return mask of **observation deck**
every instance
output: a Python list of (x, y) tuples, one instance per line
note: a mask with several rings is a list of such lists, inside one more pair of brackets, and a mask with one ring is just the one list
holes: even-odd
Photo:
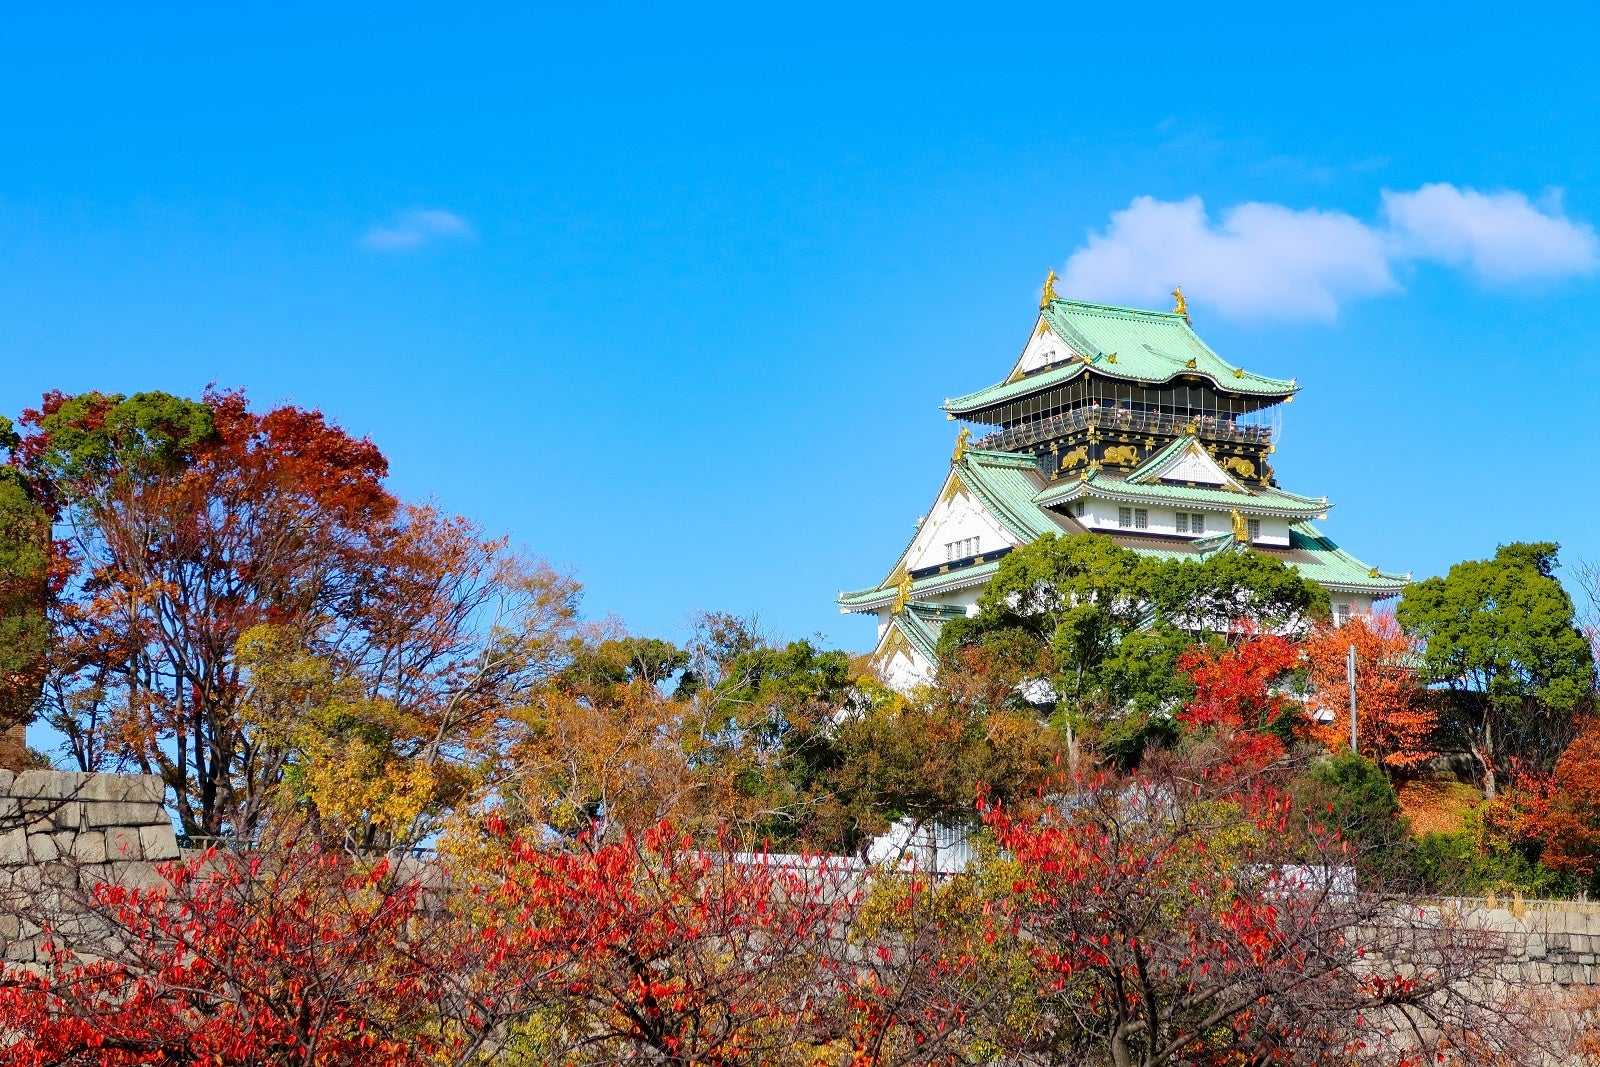
[(1115, 431), (1173, 436), (1183, 433), (1193, 424), (1201, 439), (1255, 446), (1272, 445), (1276, 434), (1271, 425), (1245, 425), (1231, 418), (1206, 415), (1198, 416), (1155, 411), (1141, 411), (1118, 407), (1087, 406), (1078, 408), (991, 433), (973, 442), (973, 447), (993, 451), (1015, 451), (1036, 444), (1066, 437), (1091, 428)]

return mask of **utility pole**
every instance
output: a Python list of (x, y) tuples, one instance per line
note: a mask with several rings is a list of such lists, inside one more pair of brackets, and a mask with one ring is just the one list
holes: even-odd
[(1358, 752), (1356, 673), (1356, 646), (1351, 644), (1348, 650), (1346, 666), (1347, 670), (1347, 686), (1349, 694), (1350, 736), (1352, 751)]

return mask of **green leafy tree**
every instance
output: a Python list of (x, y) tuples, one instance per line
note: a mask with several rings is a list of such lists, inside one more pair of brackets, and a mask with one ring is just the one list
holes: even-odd
[(1297, 631), (1327, 612), (1327, 593), (1280, 561), (1253, 551), (1216, 553), (1203, 559), (1164, 560), (1138, 555), (1099, 535), (1047, 537), (1010, 553), (980, 597), (975, 617), (948, 622), (940, 636), (939, 653), (948, 665), (959, 649), (975, 650), (986, 665), (1007, 677), (1001, 700), (1011, 706), (1050, 704), (1074, 751), (1080, 740), (1096, 745), (1101, 754), (1124, 766), (1134, 764), (1148, 744), (1169, 740), (1176, 728), (1171, 714), (1193, 691), (1177, 664), (1178, 657), (1195, 642), (1215, 642), (1264, 631)]
[[(15, 467), (0, 465), (0, 769), (22, 770), (27, 758), (23, 734), (40, 696), (49, 645), (47, 610), (49, 558), (49, 518)], [(0, 448), (9, 451), (20, 442), (9, 420), (0, 417)]]
[(1421, 680), (1448, 692), (1440, 725), (1467, 747), (1479, 767), (1481, 789), (1491, 798), (1517, 762), (1531, 770), (1547, 770), (1571, 736), (1575, 712), (1594, 697), (1595, 667), (1588, 641), (1575, 625), (1573, 602), (1554, 575), (1559, 546), (1553, 543), (1517, 543), (1500, 546), (1492, 559), (1460, 562), (1445, 575), (1410, 585), (1403, 595), (1395, 615), (1409, 636), (1425, 644)]

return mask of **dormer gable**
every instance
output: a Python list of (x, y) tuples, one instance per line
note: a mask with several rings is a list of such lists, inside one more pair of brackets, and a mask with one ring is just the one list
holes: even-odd
[(1230, 489), (1246, 493), (1251, 492), (1217, 463), (1196, 438), (1184, 435), (1154, 456), (1144, 465), (1129, 474), (1127, 481), (1137, 484), (1148, 484), (1158, 482), (1199, 485)]
[(1041, 312), (1028, 342), (1006, 380), (1014, 381), (1046, 367), (1060, 364), (1082, 357), (1080, 353), (1059, 336), (1050, 326), (1045, 316)]

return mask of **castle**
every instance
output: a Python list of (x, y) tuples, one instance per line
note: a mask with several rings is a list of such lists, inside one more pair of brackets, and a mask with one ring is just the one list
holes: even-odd
[(1215, 553), (1253, 551), (1280, 559), (1328, 590), (1336, 624), (1371, 610), (1374, 602), (1400, 594), (1409, 576), (1382, 572), (1342, 550), (1315, 526), (1332, 506), (1326, 498), (1297, 495), (1279, 487), (1271, 463), (1281, 409), (1299, 391), (1295, 381), (1262, 376), (1225, 362), (1193, 331), (1180, 288), (1171, 312), (1074, 302), (1056, 296), (1051, 272), (1028, 341), (1003, 381), (943, 403), (948, 418), (983, 428), (982, 437), (963, 426), (943, 484), (916, 534), (878, 585), (838, 596), (842, 612), (872, 614), (878, 619), (875, 659), (891, 683), (904, 689), (931, 677), (939, 631), (946, 620), (974, 612), (978, 596), (1006, 554), (1047, 534), (1102, 534), (1135, 553), (1166, 558), (1204, 558)]

